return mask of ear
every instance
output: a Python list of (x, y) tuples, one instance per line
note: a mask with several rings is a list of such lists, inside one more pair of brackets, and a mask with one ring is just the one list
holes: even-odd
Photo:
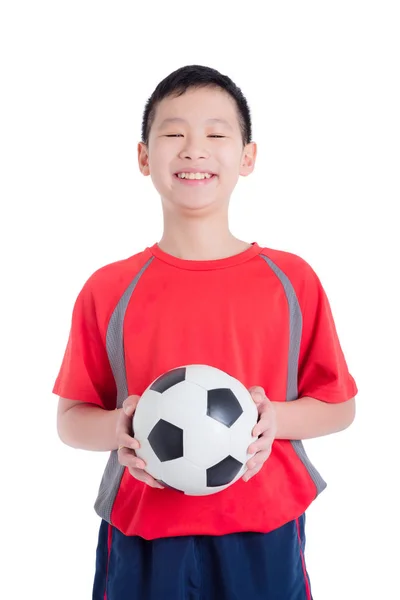
[(257, 152), (257, 146), (255, 142), (251, 142), (244, 147), (242, 157), (240, 171), (240, 175), (246, 176), (252, 173), (254, 169)]
[(149, 158), (148, 149), (146, 145), (142, 142), (138, 142), (138, 160), (139, 168), (142, 174), (146, 176), (150, 175)]

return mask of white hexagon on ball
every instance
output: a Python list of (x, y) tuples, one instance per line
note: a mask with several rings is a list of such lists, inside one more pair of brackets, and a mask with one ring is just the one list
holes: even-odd
[(195, 465), (204, 469), (211, 467), (219, 462), (229, 455), (230, 451), (230, 437), (228, 428), (205, 415), (198, 420), (191, 423), (184, 431), (183, 437), (184, 455), (187, 460)]

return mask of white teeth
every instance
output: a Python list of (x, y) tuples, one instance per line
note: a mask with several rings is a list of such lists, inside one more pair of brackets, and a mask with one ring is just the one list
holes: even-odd
[(178, 173), (178, 177), (182, 179), (190, 179), (192, 180), (197, 179), (199, 180), (204, 179), (208, 179), (212, 177), (212, 175), (208, 173), (186, 173), (182, 172), (184, 173)]

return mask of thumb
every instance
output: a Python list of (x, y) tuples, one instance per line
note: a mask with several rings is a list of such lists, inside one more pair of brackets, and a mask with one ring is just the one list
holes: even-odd
[(135, 410), (137, 405), (140, 398), (140, 396), (136, 395), (129, 395), (125, 400), (122, 407), (124, 411), (128, 416), (132, 416)]
[(263, 404), (266, 398), (265, 390), (260, 386), (252, 386), (252, 387), (248, 389), (254, 401), (257, 405)]

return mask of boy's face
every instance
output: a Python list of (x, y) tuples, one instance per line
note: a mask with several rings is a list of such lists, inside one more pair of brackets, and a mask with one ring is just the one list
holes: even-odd
[(245, 176), (253, 171), (256, 154), (256, 145), (252, 143), (243, 146), (236, 105), (233, 99), (225, 92), (219, 88), (188, 89), (182, 96), (165, 98), (156, 108), (156, 116), (150, 131), (148, 147), (140, 142), (138, 148), (139, 168), (144, 175), (150, 175), (154, 184), (162, 199), (164, 206), (173, 209), (194, 210), (227, 204), (240, 175)]

